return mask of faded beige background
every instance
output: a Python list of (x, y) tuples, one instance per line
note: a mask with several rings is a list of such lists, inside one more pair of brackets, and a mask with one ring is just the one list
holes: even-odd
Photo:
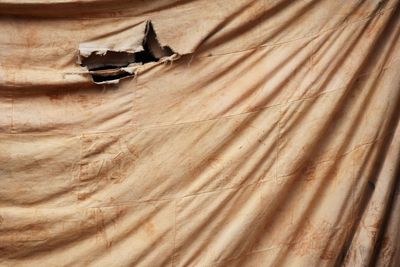
[[(212, 0), (53, 0), (0, 0), (0, 266), (312, 266), (400, 266), (400, 253), (398, 244), (400, 221), (399, 177), (400, 145), (400, 9), (398, 0), (297, 0)], [(80, 45), (89, 43), (98, 48), (123, 50), (138, 47), (138, 31), (150, 19), (161, 44), (170, 46), (180, 57), (174, 60), (147, 64), (139, 67), (133, 76), (111, 85), (96, 85), (87, 69), (77, 64)]]

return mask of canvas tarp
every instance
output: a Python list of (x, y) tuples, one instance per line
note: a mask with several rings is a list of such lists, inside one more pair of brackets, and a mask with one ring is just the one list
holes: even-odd
[(400, 210), (399, 188), (400, 114), (400, 1), (396, 0), (228, 0), (0, 0), (0, 266), (350, 266), (399, 266)]

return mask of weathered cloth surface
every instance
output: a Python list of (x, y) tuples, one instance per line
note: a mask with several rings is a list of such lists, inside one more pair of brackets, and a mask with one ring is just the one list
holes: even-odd
[[(396, 0), (276, 0), (131, 0), (0, 0), (0, 266), (316, 266), (400, 266), (399, 238), (400, 216), (399, 172), (400, 158), (400, 1)], [(138, 62), (139, 53), (147, 51), (153, 30), (162, 56)], [(81, 64), (91, 56), (92, 69)], [(111, 64), (107, 55), (116, 55)]]

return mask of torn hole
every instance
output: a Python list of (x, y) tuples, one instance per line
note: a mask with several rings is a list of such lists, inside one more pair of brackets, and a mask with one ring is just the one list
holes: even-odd
[(98, 84), (111, 83), (118, 83), (121, 78), (134, 77), (137, 69), (141, 66), (161, 61), (165, 59), (170, 60), (177, 58), (178, 54), (173, 51), (169, 46), (162, 46), (159, 42), (151, 21), (147, 21), (141, 46), (133, 48), (132, 50), (137, 52), (108, 50), (100, 50), (92, 49), (89, 53), (86, 51), (82, 53), (81, 47), (78, 62), (82, 67), (86, 67), (91, 75), (94, 82)]
[(123, 78), (135, 75), (125, 71), (121, 71), (120, 73), (112, 74), (108, 75), (104, 75), (96, 73), (91, 72), (92, 78), (95, 83), (99, 83), (99, 84), (110, 81), (117, 81)]

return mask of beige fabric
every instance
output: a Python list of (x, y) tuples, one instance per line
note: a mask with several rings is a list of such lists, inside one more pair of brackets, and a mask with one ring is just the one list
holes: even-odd
[[(365, 266), (399, 266), (400, 208), (399, 188), (400, 136), (400, 9), (398, 0), (297, 0), (213, 0), (103, 0), (0, 0), (0, 257), (0, 266)], [(151, 21), (160, 46), (170, 46), (174, 54), (155, 63), (133, 64), (126, 77), (99, 85), (94, 83), (88, 69), (79, 65), (80, 57), (95, 51), (126, 51), (132, 54), (144, 50), (145, 24)], [(122, 66), (118, 73), (126, 73)]]

